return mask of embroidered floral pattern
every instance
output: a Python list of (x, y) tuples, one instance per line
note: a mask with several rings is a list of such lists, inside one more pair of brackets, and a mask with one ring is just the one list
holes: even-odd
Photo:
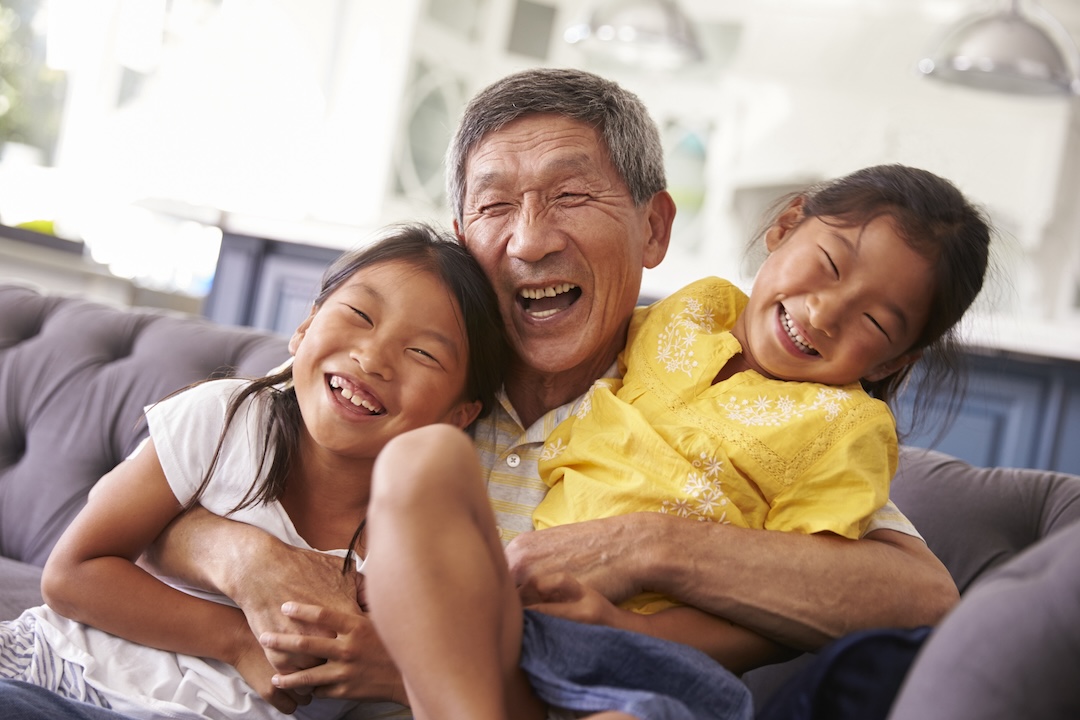
[(718, 401), (721, 410), (725, 411), (728, 418), (747, 426), (778, 426), (802, 417), (807, 413), (815, 411), (823, 412), (827, 421), (833, 421), (840, 412), (843, 405), (852, 398), (847, 391), (838, 388), (824, 387), (818, 390), (814, 399), (809, 402), (796, 402), (786, 395), (773, 398), (761, 395), (752, 401), (746, 399), (739, 401), (733, 396), (726, 401)]
[(696, 365), (693, 348), (699, 331), (712, 332), (715, 324), (712, 312), (697, 298), (687, 298), (686, 307), (672, 317), (658, 337), (657, 359), (668, 372), (684, 372), (689, 376)]
[(540, 455), (539, 462), (549, 461), (559, 456), (565, 451), (567, 447), (562, 438), (557, 439), (544, 445)]
[(683, 490), (687, 497), (682, 497), (662, 502), (660, 512), (671, 514), (686, 518), (695, 518), (701, 521), (729, 522), (725, 508), (729, 502), (721, 487), (720, 475), (723, 470), (723, 463), (715, 458), (708, 456), (703, 452), (692, 464), (695, 469), (688, 474)]

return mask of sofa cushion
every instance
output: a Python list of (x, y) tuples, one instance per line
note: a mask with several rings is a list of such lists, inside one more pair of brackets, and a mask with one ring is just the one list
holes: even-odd
[(193, 382), (215, 375), (261, 375), (288, 357), (287, 338), (259, 331), (218, 325), (199, 317), (164, 311), (112, 307), (82, 299), (43, 294), (28, 286), (9, 284), (0, 286), (0, 555), (42, 566), (57, 538), (84, 503), (91, 485), (130, 453), (145, 434), (143, 407)]
[(41, 604), (42, 600), (40, 590), (41, 568), (6, 558), (0, 557), (0, 620), (8, 620), (19, 616), (24, 609)]
[(1017, 718), (1080, 718), (1080, 569), (1080, 522), (1058, 531), (982, 579), (932, 633), (906, 679), (890, 715), (890, 720), (1010, 720)]
[(1045, 470), (977, 467), (941, 452), (905, 447), (900, 452), (899, 468), (889, 495), (924, 537), (929, 547), (948, 569), (961, 593), (965, 593), (991, 570), (1005, 563), (1038, 541), (1080, 520), (1080, 477)]

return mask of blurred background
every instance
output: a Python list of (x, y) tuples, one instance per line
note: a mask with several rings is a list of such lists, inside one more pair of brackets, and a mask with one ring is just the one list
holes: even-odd
[[(386, 222), (411, 218), (450, 224), (443, 188), (443, 153), (464, 104), (475, 91), (511, 71), (539, 65), (583, 67), (604, 74), (640, 95), (663, 130), (670, 185), (679, 209), (671, 252), (661, 267), (646, 273), (644, 293), (656, 297), (706, 273), (750, 283), (754, 268), (745, 251), (765, 206), (780, 193), (871, 164), (897, 161), (944, 174), (989, 211), (997, 227), (994, 279), (967, 331), (981, 343), (1080, 359), (1080, 127), (1076, 78), (1080, 9), (1078, 1), (1002, 2), (987, 0), (289, 0), (0, 0), (0, 223), (52, 236), (79, 249), (62, 264), (64, 287), (198, 311), (224, 279), (221, 263), (229, 238), (254, 238), (331, 253), (356, 244)], [(955, 57), (972, 22), (1007, 15), (1037, 28), (1058, 48), (1064, 79), (1022, 58), (1018, 67), (967, 67)], [(0, 237), (0, 275), (52, 279), (24, 249)], [(970, 71), (1006, 71), (1003, 80), (979, 72), (972, 87), (947, 81)]]

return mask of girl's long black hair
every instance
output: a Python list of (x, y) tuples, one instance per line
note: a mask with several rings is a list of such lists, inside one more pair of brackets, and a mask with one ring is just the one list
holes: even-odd
[[(405, 262), (440, 279), (456, 299), (461, 315), (468, 353), (465, 395), (468, 400), (478, 400), (482, 403), (481, 418), (492, 410), (497, 390), (501, 386), (510, 351), (494, 291), (477, 262), (453, 236), (421, 222), (392, 225), (374, 242), (345, 253), (327, 268), (313, 306), (318, 309), (329, 296), (359, 270), (387, 262)], [(230, 512), (279, 499), (299, 454), (302, 419), (292, 382), (292, 363), (274, 373), (250, 381), (235, 393), (227, 406), (224, 424), (210, 463), (195, 494), (188, 505), (197, 503), (214, 473), (227, 432), (244, 402), (252, 397), (266, 403), (266, 423), (259, 463), (250, 488), (243, 498)], [(362, 522), (353, 539), (354, 546), (363, 528)], [(268, 459), (271, 464), (260, 483)]]
[[(952, 419), (966, 388), (956, 326), (982, 289), (988, 267), (992, 229), (985, 213), (969, 201), (951, 182), (926, 170), (895, 164), (869, 167), (781, 198), (774, 206), (772, 218), (764, 224), (760, 236), (795, 199), (802, 198), (803, 221), (815, 217), (828, 224), (841, 227), (861, 227), (882, 215), (891, 218), (899, 234), (912, 249), (933, 262), (932, 298), (927, 323), (910, 350), (925, 350), (918, 363), (923, 367), (914, 395), (912, 425), (930, 412), (934, 404), (951, 399), (944, 426)], [(891, 402), (909, 376), (914, 365), (908, 365), (878, 381), (862, 381), (867, 393), (885, 402)]]

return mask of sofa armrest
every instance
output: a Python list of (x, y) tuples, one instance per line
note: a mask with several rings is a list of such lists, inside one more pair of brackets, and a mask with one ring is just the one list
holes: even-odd
[(962, 594), (995, 569), (1044, 538), (1080, 520), (1080, 477), (1064, 473), (1034, 469), (977, 467), (940, 452), (907, 447), (901, 449), (899, 468), (889, 495), (924, 537), (929, 547), (948, 569)]

